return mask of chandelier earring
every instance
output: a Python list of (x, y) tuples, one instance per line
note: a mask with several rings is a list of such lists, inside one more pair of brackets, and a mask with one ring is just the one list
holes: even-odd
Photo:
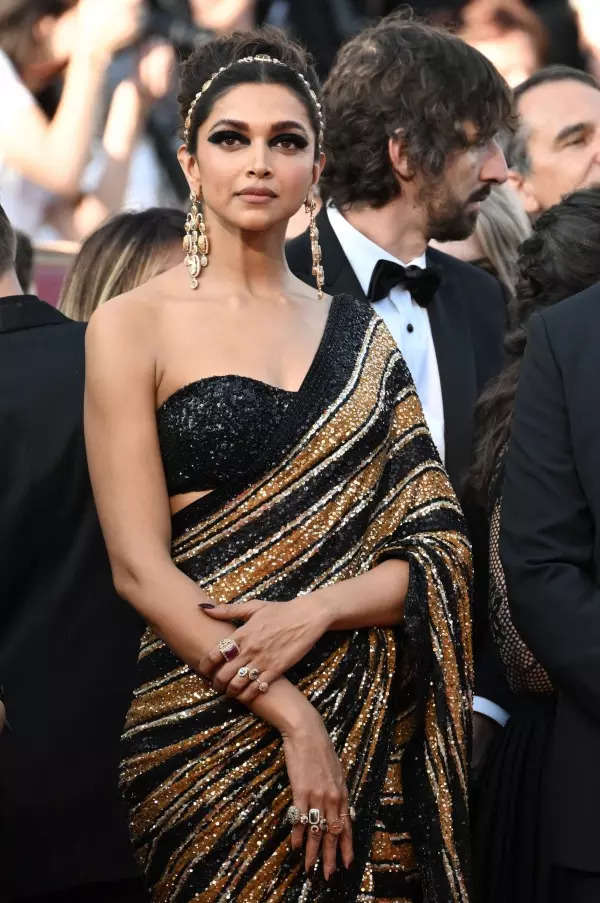
[(191, 288), (198, 289), (198, 277), (202, 269), (208, 265), (209, 244), (203, 215), (198, 205), (198, 196), (192, 191), (190, 195), (191, 206), (186, 218), (185, 229), (186, 233), (183, 240), (183, 248), (186, 253), (185, 264), (189, 272)]
[(319, 242), (319, 232), (316, 223), (316, 210), (317, 204), (312, 192), (307, 198), (304, 205), (306, 213), (309, 214), (309, 233), (311, 246), (312, 260), (312, 273), (315, 279), (319, 300), (323, 299), (324, 271), (322, 264), (322, 254)]

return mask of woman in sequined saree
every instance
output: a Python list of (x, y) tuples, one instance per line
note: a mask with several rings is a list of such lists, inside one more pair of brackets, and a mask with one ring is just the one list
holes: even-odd
[[(472, 672), (470, 634), (471, 555), (461, 512), (432, 442), (406, 366), (383, 322), (367, 304), (343, 295), (321, 300), (288, 272), (283, 255), (285, 223), (318, 175), (321, 120), (314, 77), (301, 51), (274, 30), (219, 39), (195, 52), (184, 66), (182, 96), (187, 128), (180, 160), (196, 197), (202, 188), (204, 221), (189, 233), (187, 267), (177, 267), (95, 313), (87, 334), (86, 435), (92, 480), (118, 590), (149, 622), (139, 653), (137, 686), (124, 729), (121, 784), (129, 808), (132, 839), (154, 903), (276, 903), (332, 901), (339, 903), (469, 903), (467, 767)], [(193, 259), (195, 244), (208, 256), (203, 229), (210, 235), (210, 262), (201, 275)], [(319, 821), (308, 830), (303, 821), (316, 810)], [(304, 819), (288, 824), (291, 804)]]

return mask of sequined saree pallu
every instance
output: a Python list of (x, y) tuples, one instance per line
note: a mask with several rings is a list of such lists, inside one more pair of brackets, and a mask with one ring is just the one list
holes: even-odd
[(397, 557), (410, 562), (410, 581), (402, 626), (328, 633), (288, 675), (319, 711), (344, 765), (351, 801), (358, 812), (354, 830), (355, 862), (325, 882), (318, 867), (306, 876), (300, 856), (291, 850), (284, 817), (291, 800), (280, 735), (239, 704), (217, 694), (207, 681), (187, 667), (149, 630), (141, 643), (137, 687), (124, 731), (121, 785), (129, 805), (132, 837), (155, 903), (178, 901), (265, 903), (301, 901), (468, 903), (467, 747), (470, 728), (471, 660), (469, 610), (471, 559), (462, 516), (428, 432), (407, 369), (382, 321), (365, 304), (339, 298), (308, 378), (287, 411), (280, 428), (265, 438), (265, 450), (250, 463), (245, 481), (217, 489), (174, 517), (172, 559), (218, 604), (260, 598), (276, 604), (368, 570), (384, 559)]

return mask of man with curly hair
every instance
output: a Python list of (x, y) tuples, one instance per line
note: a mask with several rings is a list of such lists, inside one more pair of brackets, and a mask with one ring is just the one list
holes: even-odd
[[(325, 205), (317, 217), (325, 277), (325, 290), (332, 294), (345, 293), (368, 300), (385, 320), (411, 371), (432, 436), (466, 510), (471, 529), (476, 565), (476, 712), (474, 763), (478, 765), (498, 723), (505, 724), (510, 698), (498, 661), (487, 639), (487, 529), (485, 514), (466, 502), (463, 483), (471, 462), (474, 404), (485, 383), (500, 370), (506, 305), (499, 282), (479, 269), (426, 246), (431, 239), (443, 241), (464, 239), (473, 231), (481, 204), (494, 185), (506, 181), (507, 167), (495, 135), (514, 126), (510, 91), (504, 80), (483, 55), (443, 29), (427, 25), (403, 13), (394, 13), (358, 34), (341, 48), (324, 88), (326, 121), (325, 148), (327, 160), (321, 184)], [(309, 283), (313, 281), (310, 238), (307, 232), (288, 243), (288, 263), (295, 274)]]

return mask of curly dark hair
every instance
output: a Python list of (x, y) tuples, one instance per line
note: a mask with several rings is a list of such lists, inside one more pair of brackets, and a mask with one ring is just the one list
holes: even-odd
[(482, 501), (486, 501), (494, 472), (508, 438), (521, 362), (527, 344), (527, 322), (535, 311), (552, 305), (583, 290), (600, 280), (600, 185), (574, 192), (546, 211), (535, 223), (532, 236), (523, 242), (520, 248), (516, 294), (509, 309), (509, 328), (505, 340), (506, 363), (502, 371), (483, 392), (476, 408), (475, 455), (469, 481), (471, 487)]
[[(319, 132), (319, 120), (315, 104), (298, 73), (304, 76), (315, 93), (319, 98), (321, 87), (309, 53), (297, 43), (289, 39), (281, 30), (271, 27), (264, 28), (218, 37), (197, 48), (183, 63), (180, 70), (180, 92), (178, 98), (182, 123), (182, 131), (191, 104), (196, 94), (215, 72), (241, 58), (263, 54), (279, 59), (285, 66), (264, 62), (235, 66), (220, 75), (213, 83), (195, 106), (187, 145), (190, 152), (194, 152), (198, 126), (207, 118), (215, 102), (222, 94), (236, 85), (249, 83), (278, 84), (286, 86), (296, 94), (305, 106), (316, 138)], [(315, 140), (315, 156), (319, 156), (318, 142)]]
[(512, 130), (515, 126), (510, 88), (494, 67), (483, 55), (449, 32), (417, 20), (410, 11), (402, 10), (388, 16), (375, 25), (362, 31), (340, 49), (324, 88), (325, 109), (328, 125), (325, 136), (326, 166), (321, 181), (321, 193), (342, 209), (358, 201), (380, 208), (402, 191), (389, 159), (388, 138), (401, 134), (413, 170), (435, 178), (441, 175), (451, 151), (468, 146), (463, 124), (470, 121), (476, 128), (478, 142), (491, 139), (501, 128)]

